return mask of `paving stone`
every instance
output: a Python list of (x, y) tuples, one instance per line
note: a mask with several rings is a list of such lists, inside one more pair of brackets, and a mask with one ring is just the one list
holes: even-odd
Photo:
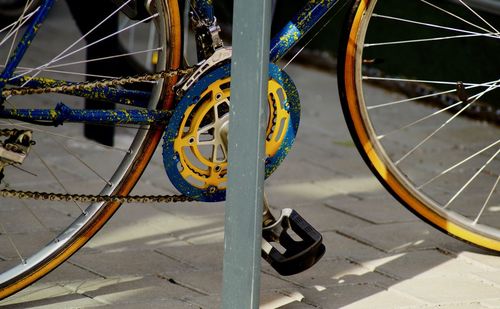
[[(196, 216), (180, 215), (150, 205), (132, 204), (126, 204), (117, 213), (109, 223), (104, 228), (105, 232), (100, 234), (91, 242), (91, 246), (96, 247), (104, 244), (115, 244), (121, 241), (121, 238), (130, 238), (132, 234), (137, 239), (142, 238), (144, 242), (153, 241), (159, 241), (173, 237), (178, 240), (193, 243), (203, 243), (220, 242), (223, 238), (223, 216), (219, 215), (215, 216)], [(211, 205), (205, 205), (206, 208)]]
[(222, 299), (221, 295), (207, 295), (209, 296), (201, 295), (196, 295), (192, 294), (182, 298), (182, 301), (184, 301), (196, 307), (205, 309), (206, 308), (219, 308), (221, 307)]
[[(442, 277), (451, 274), (458, 276), (464, 276), (471, 273), (475, 273), (488, 270), (489, 267), (468, 263), (464, 260), (457, 259), (452, 256), (443, 254), (437, 250), (424, 250), (426, 251), (409, 252), (401, 254), (398, 258), (394, 259), (387, 263), (377, 266), (377, 270), (405, 279), (425, 277)], [(413, 265), (412, 267), (408, 267), (408, 265)]]
[(29, 308), (52, 309), (82, 308), (90, 308), (101, 307), (102, 303), (87, 297), (77, 294), (73, 294), (58, 296), (47, 294), (46, 297), (48, 298), (43, 298), (36, 300), (28, 301), (30, 300), (24, 300), (21, 302), (11, 305), (6, 305), (5, 308), (17, 308), (22, 309)]
[(103, 251), (114, 251), (137, 247), (148, 248), (166, 246), (187, 245), (187, 243), (204, 243), (219, 242), (224, 238), (222, 233), (223, 227), (222, 218), (195, 218), (197, 217), (184, 218), (147, 206), (143, 209), (136, 205), (126, 205), (128, 206), (118, 213), (88, 245), (93, 248)]
[(8, 308), (40, 308), (38, 307), (47, 308), (60, 308), (93, 306), (99, 305), (103, 303), (86, 296), (72, 293), (71, 291), (59, 285), (52, 283), (44, 283), (42, 284), (38, 284), (28, 287), (4, 300), (0, 301), (0, 306)]
[(71, 262), (71, 257), (70, 260), (64, 263), (50, 273), (45, 277), (43, 278), (43, 282), (47, 283), (54, 282), (61, 283), (63, 282), (89, 280), (102, 278), (100, 276), (86, 269), (79, 267)]
[(385, 257), (387, 254), (378, 249), (368, 245), (360, 242), (352, 238), (348, 235), (342, 235), (335, 232), (322, 232), (323, 238), (323, 242), (326, 248), (325, 258), (332, 259), (342, 259), (352, 257), (358, 257), (362, 259), (374, 259), (378, 258)]
[(483, 271), (471, 272), (472, 275), (477, 276), (477, 279), (498, 287), (500, 287), (500, 270), (495, 270), (491, 269), (487, 271)]
[[(166, 272), (161, 275), (169, 280), (173, 280), (180, 285), (198, 291), (207, 295), (217, 295), (222, 293), (222, 282), (223, 274), (222, 270), (195, 270), (197, 271), (170, 272)], [(290, 283), (280, 278), (265, 273), (261, 273), (261, 293), (269, 290), (286, 288), (290, 286)]]
[[(378, 285), (389, 286), (397, 283), (397, 280), (389, 277), (375, 270), (367, 268), (348, 259), (322, 259), (313, 267), (302, 273), (290, 276), (280, 277), (284, 280), (294, 283), (295, 285), (310, 288), (320, 288), (348, 285), (380, 284)], [(261, 268), (269, 274), (277, 275), (268, 264), (264, 264)]]
[(108, 304), (138, 304), (148, 302), (152, 300), (171, 300), (169, 299), (179, 300), (188, 295), (192, 294), (193, 291), (176, 284), (170, 282), (162, 278), (150, 276), (119, 276), (103, 279), (87, 280), (79, 282), (62, 284), (64, 287), (76, 293), (87, 295), (98, 301)]
[(123, 303), (111, 305), (105, 305), (98, 307), (105, 309), (135, 309), (139, 308), (156, 309), (166, 309), (164, 308), (173, 309), (201, 309), (201, 307), (197, 305), (190, 304), (190, 303), (179, 300), (173, 299), (165, 299), (163, 300), (154, 300), (139, 302)]
[(418, 306), (414, 306), (402, 307), (400, 308), (411, 309), (430, 309), (434, 308), (457, 309), (483, 309), (487, 308), (478, 302), (467, 302), (465, 303), (459, 303), (437, 304), (429, 304)]
[(315, 308), (311, 306), (300, 301), (305, 297), (297, 291), (291, 290), (267, 290), (260, 293), (260, 309), (268, 309), (281, 308), (285, 309), (296, 308)]
[(297, 183), (317, 181), (326, 181), (335, 178), (341, 177), (343, 175), (336, 173), (335, 169), (329, 169), (315, 162), (329, 161), (331, 155), (326, 154), (318, 149), (311, 149), (310, 145), (296, 144), (290, 153), (290, 155), (282, 164), (266, 181), (266, 185), (271, 186), (281, 184)]
[(394, 199), (390, 197), (375, 198), (375, 197), (361, 200), (351, 196), (346, 195), (326, 201), (326, 204), (334, 209), (359, 217), (376, 224), (418, 221), (419, 219), (405, 208), (398, 202)]
[(166, 247), (156, 249), (156, 251), (175, 260), (201, 270), (222, 270), (223, 258), (224, 244), (220, 241), (219, 243), (207, 244), (200, 244), (188, 246), (179, 246), (166, 248)]
[[(298, 205), (294, 205), (293, 208), (295, 210), (316, 229), (321, 232), (332, 230), (337, 230), (343, 227), (354, 227), (371, 225), (370, 223), (345, 213), (338, 211), (327, 206), (320, 202), (310, 203)], [(280, 207), (284, 208), (290, 206), (285, 204), (278, 204), (279, 200), (275, 205), (273, 198), (269, 197), (270, 207), (277, 218), (280, 216), (281, 211)]]
[[(0, 235), (0, 247), (1, 249), (0, 256), (5, 259), (11, 259), (20, 261), (17, 253), (17, 249), (23, 257), (29, 256), (39, 250), (52, 239), (50, 234), (37, 232), (39, 233), (14, 234)], [(16, 248), (12, 245), (11, 240), (15, 244)]]
[(456, 276), (452, 274), (448, 276), (411, 278), (412, 280), (403, 281), (391, 287), (390, 290), (397, 291), (408, 294), (431, 303), (439, 304), (446, 303), (459, 303), (476, 302), (491, 299), (496, 299), (500, 293), (500, 288), (485, 283), (470, 276)]
[(301, 183), (294, 183), (269, 186), (266, 186), (266, 192), (274, 200), (273, 204), (278, 205), (287, 205), (287, 207), (292, 208), (297, 205), (300, 205), (308, 203), (317, 203), (341, 194), (343, 192), (338, 191), (333, 187), (320, 186), (318, 182), (303, 182)]
[(409, 295), (393, 291), (387, 291), (372, 285), (357, 285), (353, 286), (336, 286), (324, 289), (316, 288), (299, 290), (305, 297), (304, 302), (312, 304), (320, 308), (399, 308), (405, 306), (412, 306), (425, 304), (425, 302)]
[(378, 192), (383, 190), (381, 186), (373, 176), (364, 174), (366, 175), (355, 178), (347, 177), (335, 177), (324, 180), (298, 182), (283, 184), (272, 185), (266, 186), (266, 192), (277, 201), (276, 204), (289, 205), (293, 206), (301, 204), (317, 202), (332, 199), (347, 194), (352, 194), (368, 192)]
[(341, 232), (354, 238), (384, 251), (393, 253), (396, 252), (403, 252), (411, 250), (433, 249), (444, 243), (458, 242), (459, 241), (440, 232), (420, 221), (418, 222), (413, 222), (397, 223), (363, 227), (355, 229), (342, 229)]
[(144, 251), (134, 251), (114, 252), (79, 255), (75, 255), (71, 260), (76, 264), (84, 268), (104, 276), (135, 275), (148, 275), (157, 274), (170, 269), (180, 271), (193, 268), (187, 265), (153, 251), (142, 250)]
[(486, 308), (493, 308), (497, 309), (500, 308), (500, 298), (495, 298), (497, 299), (484, 300), (480, 301), (480, 304)]
[(224, 219), (224, 207), (225, 207), (223, 202), (213, 203), (204, 203), (191, 202), (187, 203), (177, 203), (165, 205), (159, 205), (155, 207), (165, 211), (173, 213), (177, 216), (184, 218), (191, 218), (189, 219), (198, 218), (214, 218), (220, 221)]
[[(468, 262), (477, 263), (481, 265), (485, 265), (495, 270), (500, 270), (500, 258), (498, 254), (494, 252), (489, 251), (478, 248), (467, 246), (461, 243), (459, 243), (454, 249), (459, 259), (463, 259)], [(442, 246), (448, 249), (451, 246)]]

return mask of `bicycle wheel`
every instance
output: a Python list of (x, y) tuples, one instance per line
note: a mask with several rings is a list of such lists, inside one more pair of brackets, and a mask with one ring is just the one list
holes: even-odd
[[(80, 193), (124, 196), (129, 194), (147, 165), (165, 129), (165, 125), (117, 127), (116, 147), (104, 146), (83, 138), (83, 124), (65, 124), (56, 128), (4, 119), (0, 119), (0, 129), (6, 128), (27, 129), (33, 131), (33, 139), (36, 143), (19, 169), (7, 165), (0, 187), (18, 190), (44, 191), (64, 193)], [(36, 201), (0, 198), (0, 299), (7, 297), (39, 279), (61, 264), (86, 243), (107, 221), (120, 206), (117, 202), (95, 203), (86, 205), (70, 202)], [(14, 74), (56, 78), (73, 81), (81, 81), (84, 74), (85, 53), (73, 51), (85, 51), (84, 40), (67, 37), (77, 31), (63, 2), (54, 8), (60, 14), (53, 14), (41, 29)], [(147, 19), (123, 25), (121, 29), (135, 28), (150, 33), (150, 25), (154, 25), (155, 70), (174, 69), (180, 65), (180, 17), (176, 0), (157, 0), (152, 7), (153, 13)], [(54, 102), (74, 100), (73, 106), (82, 108), (82, 99), (52, 94), (15, 97), (9, 97), (4, 103), (5, 108), (33, 106), (39, 108), (54, 107)], [(177, 78), (167, 80), (159, 81), (150, 86), (138, 85), (152, 91), (147, 101), (149, 110), (171, 108), (173, 95), (170, 91)], [(4, 34), (0, 55), (7, 59), (12, 43), (19, 39), (22, 28), (14, 23)], [(111, 54), (107, 58), (123, 59), (130, 57), (151, 57), (151, 50), (137, 42), (134, 50), (121, 55)], [(120, 31), (120, 41), (128, 39)], [(54, 35), (55, 28), (61, 30), (60, 35)], [(66, 50), (74, 42), (79, 42), (74, 47)], [(86, 59), (93, 61), (102, 61), (104, 59)], [(20, 20), (32, 18), (25, 15)], [(136, 39), (144, 38), (136, 33)]]
[(402, 2), (395, 0), (360, 0), (355, 3), (345, 31), (339, 54), (339, 87), (344, 114), (352, 136), (363, 158), (384, 186), (404, 205), (421, 218), (441, 230), (463, 240), (491, 250), (500, 251), (500, 202), (498, 187), (500, 166), (499, 153), (499, 84), (500, 63), (498, 59), (500, 43), (500, 22), (498, 15), (488, 14), (471, 5), (474, 1), (436, 1), (410, 0)]

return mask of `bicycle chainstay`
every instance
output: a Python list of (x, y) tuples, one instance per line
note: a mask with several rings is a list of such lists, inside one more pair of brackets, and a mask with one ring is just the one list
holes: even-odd
[[(169, 203), (193, 201), (193, 199), (184, 195), (169, 195), (113, 196), (94, 195), (84, 194), (70, 194), (42, 192), (0, 189), (0, 197), (7, 198), (58, 201), (89, 203), (109, 202), (130, 203)], [(42, 88), (10, 88), (2, 91), (2, 96), (40, 94), (54, 93), (78, 90), (91, 90), (97, 87), (120, 86), (133, 83), (158, 80), (162, 78), (168, 78), (176, 76), (189, 74), (193, 72), (195, 68), (190, 68), (138, 75), (129, 77), (125, 77), (88, 82), (81, 82), (76, 84)], [(4, 129), (0, 131), (0, 136), (9, 137), (17, 134), (20, 131), (16, 129)]]

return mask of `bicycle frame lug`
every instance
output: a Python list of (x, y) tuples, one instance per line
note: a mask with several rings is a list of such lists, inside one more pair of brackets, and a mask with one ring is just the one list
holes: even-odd
[[(263, 228), (262, 250), (261, 251), (262, 256), (279, 274), (285, 276), (297, 274), (308, 269), (318, 262), (324, 254), (326, 249), (322, 242), (322, 235), (315, 229), (293, 209), (286, 208), (282, 210), (280, 218), (270, 225)], [(280, 245), (285, 250), (279, 249), (273, 243)], [(293, 238), (288, 231), (295, 233)], [(300, 237), (300, 241), (295, 239)]]

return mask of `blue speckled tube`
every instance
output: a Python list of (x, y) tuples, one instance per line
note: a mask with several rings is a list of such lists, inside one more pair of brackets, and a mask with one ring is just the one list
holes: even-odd
[(203, 19), (210, 20), (211, 22), (214, 18), (213, 1), (214, 0), (194, 0), (193, 3), (194, 8), (197, 14)]
[(115, 124), (136, 124), (143, 125), (168, 122), (172, 113), (171, 111), (141, 110), (87, 110), (73, 109), (59, 102), (55, 109), (8, 109), (0, 110), (0, 118), (4, 118), (17, 119), (27, 121), (40, 121), (53, 122), (55, 126), (66, 122), (75, 122)]
[[(6, 84), (5, 80), (9, 79), (19, 64), (26, 51), (26, 50), (31, 43), (39, 29), (42, 23), (46, 17), (48, 12), (52, 6), (55, 0), (44, 0), (35, 16), (29, 25), (21, 40), (18, 44), (16, 49), (9, 60), (5, 68), (0, 76), (0, 90), (2, 90)], [(0, 103), (4, 99), (0, 98)]]
[(272, 38), (271, 42), (270, 61), (275, 62), (284, 56), (308, 31), (340, 0), (309, 0), (307, 4), (285, 25), (285, 27)]

